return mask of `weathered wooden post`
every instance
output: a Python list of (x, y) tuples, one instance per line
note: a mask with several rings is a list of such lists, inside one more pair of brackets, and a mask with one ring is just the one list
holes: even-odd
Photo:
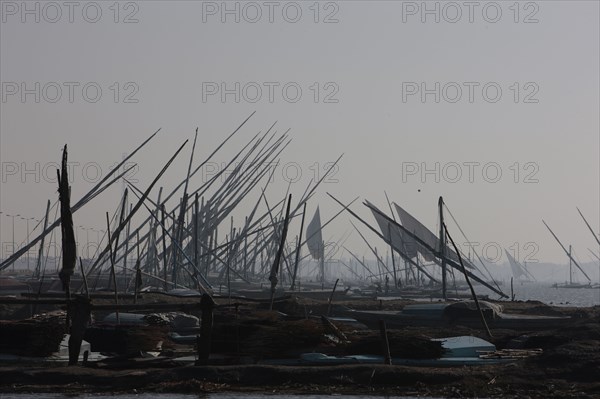
[(69, 360), (69, 366), (77, 365), (78, 360), (81, 350), (81, 346), (87, 325), (89, 321), (91, 312), (91, 302), (89, 298), (77, 297), (68, 303), (72, 319), (72, 323), (70, 331), (70, 336), (68, 344)]
[(513, 301), (514, 303), (515, 297), (514, 292), (513, 281), (513, 277), (511, 277), (511, 301)]
[(384, 356), (384, 364), (388, 365), (392, 364), (389, 346), (389, 343), (387, 333), (386, 325), (384, 320), (379, 320), (379, 324), (382, 343), (382, 347)]
[(271, 282), (271, 291), (270, 306), (270, 310), (273, 310), (274, 298), (276, 290), (276, 286), (278, 281), (277, 276), (279, 269), (279, 265), (280, 261), (283, 251), (287, 234), (289, 222), (290, 207), (292, 196), (293, 195), (289, 194), (287, 203), (287, 207), (285, 217), (283, 223), (283, 228), (281, 236), (281, 240), (279, 246), (270, 274), (269, 279)]
[(197, 340), (197, 346), (198, 360), (196, 361), (196, 365), (207, 365), (211, 348), (211, 338), (213, 322), (213, 311), (215, 303), (211, 296), (207, 294), (203, 294), (201, 300), (200, 305), (202, 313), (201, 320), (200, 335)]
[(337, 278), (335, 283), (328, 300), (327, 316), (330, 316), (331, 308), (332, 301), (335, 293), (335, 291), (339, 281), (339, 278)]

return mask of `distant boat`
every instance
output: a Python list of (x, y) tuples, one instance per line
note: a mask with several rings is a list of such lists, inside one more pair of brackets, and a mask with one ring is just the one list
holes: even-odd
[[(588, 283), (583, 283), (573, 282), (573, 276), (572, 257), (571, 253), (572, 249), (571, 245), (569, 245), (569, 282), (562, 283), (556, 283), (552, 286), (555, 288), (567, 288), (571, 289), (592, 288), (596, 288), (591, 283), (591, 281), (588, 281)], [(588, 279), (589, 280), (589, 276)]]
[(524, 282), (533, 282), (537, 281), (533, 275), (523, 266), (505, 249), (505, 252), (510, 264), (513, 275), (515, 281)]
[[(591, 283), (591, 279), (588, 275), (575, 260), (572, 255), (572, 248), (570, 244), (568, 252), (562, 243), (546, 223), (546, 222), (542, 220), (544, 224), (561, 247), (569, 259), (569, 283), (565, 282), (564, 284), (557, 283), (552, 286), (558, 288), (596, 288)], [(588, 282), (587, 284), (575, 283), (573, 281), (573, 264), (577, 267), (586, 278)]]
[[(480, 316), (473, 301), (463, 301), (455, 303), (439, 303), (408, 305), (401, 311), (376, 311), (348, 310), (342, 315), (354, 318), (372, 328), (378, 326), (379, 320), (384, 320), (389, 329), (399, 329), (409, 326), (428, 326), (432, 327), (460, 325), (473, 328), (480, 328), (482, 325)], [(483, 313), (489, 328), (499, 329), (522, 330), (538, 330), (550, 328), (557, 328), (572, 322), (571, 317), (527, 315), (503, 313), (501, 306), (485, 301), (479, 301)]]
[(552, 285), (555, 288), (567, 288), (571, 289), (590, 288), (597, 288), (597, 286), (593, 285), (590, 283), (584, 284), (586, 283), (556, 283)]

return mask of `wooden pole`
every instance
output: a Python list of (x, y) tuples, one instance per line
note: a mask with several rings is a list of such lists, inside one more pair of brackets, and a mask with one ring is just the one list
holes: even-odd
[[(45, 234), (41, 239), (40, 247), (39, 248), (38, 257), (37, 261), (36, 268), (34, 275), (35, 278), (38, 279), (40, 278), (41, 266), (41, 262), (43, 257), (43, 253)], [(43, 231), (47, 229), (49, 217), (50, 204), (50, 200), (47, 200), (47, 205), (45, 215)]]
[[(151, 264), (154, 274), (158, 275), (160, 272), (160, 262), (158, 256), (157, 237), (158, 239), (157, 230), (157, 222), (152, 217), (151, 228), (151, 239), (150, 243), (152, 250), (152, 259), (150, 260), (147, 255), (146, 271), (152, 272), (148, 267), (149, 262)], [(162, 185), (159, 189), (155, 210), (155, 214), (158, 215), (160, 211), (160, 207), (163, 188)], [(139, 228), (138, 230), (139, 234)]]
[(139, 288), (142, 283), (142, 277), (140, 267), (140, 256), (139, 231), (137, 234), (137, 242), (138, 240), (137, 249), (137, 254), (136, 269), (135, 273), (134, 292), (134, 304), (138, 303), (137, 302)]
[(512, 276), (510, 281), (511, 283), (511, 301), (514, 301), (515, 299), (513, 283), (513, 278)]
[[(71, 208), (71, 212), (74, 213), (94, 197), (123, 176), (133, 168), (133, 166), (121, 174), (103, 187), (101, 187), (120, 167), (140, 149), (148, 143), (160, 130), (159, 129), (147, 139), (130, 154), (124, 159), (114, 168), (99, 182)], [(46, 229), (35, 238), (22, 248), (0, 264), (0, 271), (4, 270), (25, 253), (40, 240), (49, 233), (56, 227), (61, 224), (61, 220), (55, 220), (51, 226)]]
[[(122, 230), (124, 226), (136, 213), (142, 206), (146, 200), (153, 187), (166, 171), (183, 148), (187, 143), (187, 139), (163, 167), (159, 173), (155, 177), (151, 183), (143, 193), (141, 196), (138, 196), (139, 200), (133, 208), (130, 213), (127, 217), (123, 222), (119, 224), (114, 232), (115, 234), (119, 234)], [(107, 247), (101, 251), (96, 261), (90, 270), (91, 272), (104, 258), (105, 254), (109, 252), (108, 244)]]
[(380, 334), (382, 343), (382, 347), (384, 358), (384, 364), (389, 365), (393, 364), (392, 363), (391, 358), (388, 338), (387, 333), (386, 324), (384, 320), (379, 320)]
[(321, 241), (320, 254), (320, 264), (321, 284), (321, 289), (324, 289), (325, 277), (325, 260), (324, 245), (324, 241)]
[(592, 234), (594, 238), (600, 247), (600, 239), (596, 234), (593, 229), (588, 222), (581, 212), (577, 206), (577, 210), (584, 221), (586, 225)]
[[(76, 266), (77, 251), (75, 237), (73, 229), (73, 223), (72, 212), (70, 204), (71, 188), (69, 185), (67, 160), (68, 156), (67, 146), (65, 143), (62, 156), (61, 169), (57, 171), (57, 181), (60, 183), (58, 188), (61, 214), (62, 256), (62, 267), (59, 273), (59, 276), (65, 292), (67, 301), (71, 299), (70, 280)], [(67, 308), (66, 323), (68, 327), (70, 323), (70, 313)]]
[[(131, 224), (131, 218), (127, 224), (125, 238), (125, 247), (123, 257), (123, 275), (126, 276), (127, 274), (127, 258), (129, 250), (129, 239)], [(129, 212), (131, 212), (133, 206), (134, 205), (130, 204)], [(139, 234), (138, 236), (138, 246), (139, 244)]]
[[(248, 279), (248, 234), (244, 234), (244, 241), (243, 262), (243, 267), (245, 278)], [(245, 226), (249, 225), (248, 224), (248, 218), (246, 215), (245, 222)]]
[(70, 337), (68, 343), (69, 360), (68, 365), (71, 366), (77, 365), (78, 360), (85, 331), (87, 324), (90, 318), (91, 308), (91, 303), (89, 298), (84, 298), (78, 297), (74, 300), (68, 302), (68, 308), (72, 310), (70, 312), (72, 315), (72, 326), (70, 330)]
[(448, 300), (447, 299), (447, 286), (446, 263), (445, 255), (446, 253), (446, 236), (444, 233), (443, 203), (443, 198), (440, 195), (438, 202), (440, 222), (439, 243), (440, 247), (439, 250), (441, 257), (442, 288), (442, 296), (444, 301)]
[(276, 290), (277, 280), (277, 276), (279, 269), (279, 265), (286, 239), (287, 235), (289, 219), (290, 208), (292, 196), (293, 195), (289, 194), (288, 201), (285, 218), (283, 224), (283, 228), (281, 236), (281, 240), (279, 246), (271, 271), (269, 278), (271, 282), (271, 297), (270, 310), (274, 309), (273, 308), (274, 297)]
[(572, 276), (573, 275), (572, 268), (572, 247), (573, 246), (569, 245), (569, 254), (568, 252), (569, 258), (569, 283), (571, 284), (573, 283)]
[(88, 298), (90, 298), (90, 296), (88, 284), (86, 275), (84, 271), (84, 267), (83, 266), (81, 256), (80, 259), (80, 265), (84, 287), (87, 299)]
[[(111, 273), (114, 284), (115, 296), (115, 304), (118, 305), (118, 291), (116, 283), (116, 278), (114, 260), (112, 246), (111, 242), (110, 221), (108, 212), (106, 212), (107, 231), (107, 235), (109, 248), (109, 256), (111, 268)], [(116, 316), (117, 324), (121, 324), (120, 323), (119, 313), (117, 309)]]
[(337, 278), (331, 293), (329, 297), (328, 303), (327, 316), (330, 316), (331, 306), (331, 305), (335, 291), (339, 281), (339, 278)]
[(197, 345), (198, 359), (195, 365), (207, 365), (211, 349), (211, 340), (213, 321), (213, 311), (215, 303), (209, 294), (203, 294), (200, 302), (201, 310), (202, 310), (201, 321), (200, 334), (197, 339)]
[(591, 282), (591, 280), (587, 273), (586, 273), (571, 255), (572, 254), (568, 251), (566, 249), (562, 243), (546, 223), (542, 219), (542, 221), (547, 228), (569, 258), (572, 263), (576, 265), (579, 270), (584, 274), (587, 279)]
[[(126, 187), (122, 199), (122, 204), (119, 219), (119, 225), (122, 224), (125, 217), (127, 199), (128, 195), (128, 190)], [(112, 258), (112, 264), (116, 264), (117, 249), (119, 245), (120, 233), (119, 231), (115, 236), (115, 241), (112, 253), (111, 252)], [(114, 279), (115, 285), (115, 289), (119, 289), (116, 286), (116, 278)], [(111, 273), (113, 273), (115, 269), (111, 269)], [(128, 226), (129, 222), (125, 225)], [(109, 283), (109, 289), (110, 287), (110, 281)]]
[(163, 262), (163, 266), (164, 288), (165, 292), (168, 291), (168, 261), (167, 257), (166, 236), (165, 213), (166, 213), (164, 203), (161, 206), (161, 218), (162, 224), (161, 222), (162, 232)]
[(491, 338), (493, 337), (485, 319), (483, 312), (480, 306), (479, 301), (472, 285), (469, 277), (464, 266), (460, 252), (458, 248), (452, 238), (448, 232), (447, 228), (444, 223), (442, 227), (444, 230), (447, 236), (450, 240), (455, 250), (462, 268), (465, 279), (469, 287), (474, 301), (478, 311), (480, 315), (483, 326), (486, 331), (487, 335)]
[[(198, 257), (199, 253), (198, 242), (199, 239), (198, 234), (198, 228), (199, 208), (199, 204), (198, 195), (196, 192), (195, 196), (194, 207), (195, 209), (193, 221), (193, 241), (194, 259), (194, 263), (197, 267), (201, 267), (198, 263)], [(194, 270), (194, 275), (197, 276), (197, 269)]]
[(392, 262), (393, 271), (394, 279), (394, 285), (397, 289), (398, 287), (398, 280), (396, 272), (396, 266), (394, 256), (394, 250), (392, 244), (391, 246), (392, 239), (391, 230), (391, 226), (388, 222), (388, 232), (390, 240), (390, 246)]
[(298, 240), (297, 241), (296, 255), (295, 259), (294, 268), (291, 287), (290, 289), (293, 290), (295, 289), (295, 284), (297, 276), (298, 268), (299, 264), (299, 260), (301, 249), (301, 245), (304, 226), (305, 217), (306, 211), (306, 205), (307, 203), (305, 201), (303, 208), (300, 231)]

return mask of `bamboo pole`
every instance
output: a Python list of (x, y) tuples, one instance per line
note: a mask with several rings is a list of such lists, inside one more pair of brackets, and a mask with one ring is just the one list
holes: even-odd
[(295, 284), (298, 270), (300, 253), (301, 251), (301, 245), (304, 226), (306, 211), (306, 207), (307, 203), (305, 202), (303, 206), (303, 209), (301, 223), (299, 236), (297, 242), (296, 254), (294, 266), (294, 270), (292, 279), (291, 290), (295, 290)]
[(458, 256), (461, 267), (467, 283), (470, 289), (473, 299), (475, 303), (481, 319), (483, 325), (488, 337), (493, 338), (486, 321), (478, 299), (473, 287), (470, 281), (469, 276), (463, 263), (462, 258), (458, 249), (454, 241), (449, 233), (445, 224), (443, 226), (445, 233), (450, 240)]
[[(404, 227), (395, 222), (386, 215), (368, 203), (364, 203), (367, 207), (376, 212), (394, 226), (400, 229), (415, 241), (434, 254), (439, 257), (440, 255), (438, 251), (437, 251), (416, 235)], [(487, 282), (467, 270), (470, 278), (480, 283), (504, 298), (508, 298), (508, 296), (500, 290), (487, 283)], [(351, 210), (347, 209), (349, 213), (350, 213), (357, 218), (368, 227), (376, 234), (386, 242), (388, 241), (387, 239), (371, 226), (359, 217)], [(414, 265), (419, 268), (420, 271), (433, 281), (437, 281), (427, 271), (410, 259), (410, 262)], [(450, 258), (446, 258), (446, 263), (455, 269), (461, 271), (461, 266)], [(402, 253), (402, 251), (394, 246), (394, 249), (406, 259), (406, 255)], [(344, 205), (328, 193), (330, 197), (343, 206)]]
[[(110, 221), (108, 212), (106, 212), (107, 232), (108, 236), (109, 256), (111, 268), (111, 275), (114, 283), (115, 299), (115, 303), (117, 306), (119, 305), (118, 300), (118, 290), (116, 282), (115, 266), (114, 261), (112, 246), (110, 227)], [(120, 324), (120, 320), (118, 311), (117, 309), (116, 316), (117, 324)]]
[(389, 345), (388, 337), (387, 333), (386, 324), (384, 320), (379, 320), (380, 333), (384, 358), (384, 364), (388, 365), (392, 364)]
[(339, 281), (339, 277), (336, 281), (329, 297), (328, 303), (327, 314), (328, 318), (330, 316), (331, 306), (334, 295)]
[(88, 285), (87, 278), (85, 274), (83, 265), (81, 257), (79, 258), (80, 262), (80, 265), (85, 292), (88, 299), (90, 298), (90, 294)]
[[(178, 149), (175, 153), (164, 166), (158, 174), (151, 183), (134, 207), (131, 212), (123, 222), (119, 224), (117, 228), (114, 233), (119, 234), (123, 230), (124, 226), (136, 213), (142, 205), (144, 200), (145, 200), (152, 189), (157, 182), (162, 176), (178, 155), (183, 148), (187, 143), (187, 139)], [(108, 245), (98, 256), (97, 260), (90, 270), (90, 273), (98, 263), (102, 260), (104, 256), (108, 251)]]
[(279, 269), (279, 264), (283, 251), (283, 249), (287, 235), (289, 219), (290, 208), (292, 196), (293, 195), (289, 194), (287, 208), (282, 231), (281, 239), (275, 260), (273, 264), (269, 278), (271, 282), (271, 293), (270, 310), (274, 309), (273, 308), (274, 297), (276, 290), (277, 280), (277, 276)]
[[(396, 266), (394, 257), (394, 253), (393, 246), (390, 244), (390, 249), (392, 261), (392, 265), (394, 278), (394, 284), (395, 288), (398, 288), (398, 281), (396, 271)], [(388, 233), (390, 238), (390, 242), (391, 244), (392, 239), (391, 228), (391, 226), (388, 222)]]
[(589, 281), (591, 282), (591, 280), (587, 273), (586, 273), (571, 255), (569, 251), (568, 252), (562, 243), (546, 223), (546, 222), (542, 220), (542, 221), (547, 228), (569, 258), (585, 276), (588, 280)]
[(164, 288), (165, 292), (168, 291), (168, 270), (167, 272), (168, 264), (167, 255), (166, 240), (166, 236), (165, 215), (166, 211), (165, 210), (164, 204), (162, 204), (161, 207), (162, 223), (160, 223), (163, 233), (162, 238), (163, 254), (163, 270), (164, 284)]
[[(158, 134), (159, 129), (133, 151), (130, 155), (125, 158), (90, 190), (73, 206), (71, 208), (71, 213), (74, 213), (96, 196), (102, 192), (111, 185), (131, 170), (134, 166), (129, 168), (107, 184), (102, 186), (121, 166)], [(61, 224), (61, 220), (57, 218), (50, 227), (47, 228), (34, 239), (10, 257), (0, 264), (0, 271), (4, 270), (18, 259), (45, 236), (49, 233), (56, 227)]]
[[(43, 253), (45, 237), (44, 235), (41, 239), (36, 267), (36, 269), (34, 275), (35, 278), (38, 279), (40, 278), (41, 265), (41, 261), (43, 257)], [(50, 201), (48, 198), (44, 221), (44, 226), (42, 231), (45, 231), (47, 229), (49, 218), (50, 205)]]

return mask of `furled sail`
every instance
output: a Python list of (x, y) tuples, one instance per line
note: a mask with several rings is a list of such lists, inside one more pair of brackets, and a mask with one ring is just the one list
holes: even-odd
[(310, 253), (314, 259), (321, 259), (324, 253), (322, 233), (321, 230), (321, 224), (319, 207), (317, 207), (316, 211), (310, 223), (308, 224), (306, 232), (307, 240), (307, 245)]

